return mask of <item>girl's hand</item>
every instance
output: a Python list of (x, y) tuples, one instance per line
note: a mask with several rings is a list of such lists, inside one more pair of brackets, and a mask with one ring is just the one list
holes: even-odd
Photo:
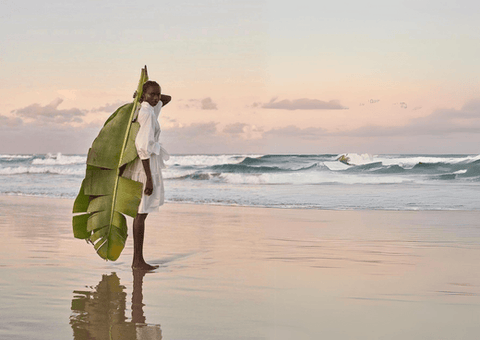
[(147, 179), (144, 191), (145, 195), (149, 196), (152, 194), (153, 190), (153, 184), (151, 172), (150, 168), (150, 164), (149, 159), (143, 159), (142, 162), (145, 172)]
[(147, 178), (147, 179), (144, 192), (146, 194), (144, 195), (150, 196), (152, 194), (153, 190), (153, 182), (151, 178)]

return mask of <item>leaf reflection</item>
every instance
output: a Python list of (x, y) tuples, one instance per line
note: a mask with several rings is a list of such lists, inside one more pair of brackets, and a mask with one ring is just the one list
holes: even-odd
[(126, 287), (120, 284), (120, 280), (116, 274), (104, 275), (98, 285), (90, 290), (82, 291), (78, 290), (74, 291), (74, 296), (72, 300), (70, 322), (75, 340), (138, 340), (143, 339), (154, 340), (158, 340), (162, 339), (161, 330), (159, 325), (147, 325), (143, 310), (143, 278), (146, 272), (140, 271), (133, 271), (134, 279), (132, 297), (132, 320), (127, 322), (126, 311)]

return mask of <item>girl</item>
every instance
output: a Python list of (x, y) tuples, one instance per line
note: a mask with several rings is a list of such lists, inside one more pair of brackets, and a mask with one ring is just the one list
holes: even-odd
[(171, 96), (161, 94), (161, 89), (158, 83), (154, 81), (147, 81), (143, 86), (142, 95), (140, 99), (141, 107), (139, 111), (137, 120), (140, 126), (135, 142), (137, 152), (139, 157), (134, 161), (128, 164), (124, 171), (123, 176), (143, 183), (143, 192), (137, 215), (133, 223), (134, 253), (132, 265), (132, 269), (151, 270), (159, 267), (153, 266), (146, 263), (143, 257), (143, 248), (145, 228), (145, 223), (148, 213), (158, 210), (158, 207), (164, 203), (164, 189), (161, 169), (165, 168), (164, 161), (169, 159), (168, 153), (164, 150), (159, 142), (160, 132), (160, 126), (158, 120), (160, 114), (161, 108), (171, 101)]

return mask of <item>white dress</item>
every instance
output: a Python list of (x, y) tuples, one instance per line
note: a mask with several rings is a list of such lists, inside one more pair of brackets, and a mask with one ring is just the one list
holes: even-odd
[[(161, 169), (165, 168), (164, 160), (169, 160), (169, 155), (159, 142), (161, 129), (158, 120), (162, 105), (161, 101), (153, 108), (148, 102), (142, 102), (138, 115), (137, 121), (139, 122), (140, 126), (135, 142), (136, 149), (139, 157), (135, 160), (127, 165), (122, 176), (143, 183), (142, 198), (138, 209), (138, 213), (148, 213), (156, 211), (164, 202), (164, 187)], [(153, 184), (153, 190), (152, 194), (148, 196), (144, 193), (147, 177), (142, 162), (145, 158), (149, 160)]]

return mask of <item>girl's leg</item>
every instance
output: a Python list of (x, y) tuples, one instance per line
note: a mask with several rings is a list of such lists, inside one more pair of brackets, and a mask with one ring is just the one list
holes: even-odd
[(133, 226), (134, 248), (134, 252), (132, 266), (133, 269), (150, 270), (158, 268), (158, 266), (152, 266), (146, 263), (143, 256), (143, 249), (145, 229), (145, 221), (148, 214), (138, 214), (134, 219)]

